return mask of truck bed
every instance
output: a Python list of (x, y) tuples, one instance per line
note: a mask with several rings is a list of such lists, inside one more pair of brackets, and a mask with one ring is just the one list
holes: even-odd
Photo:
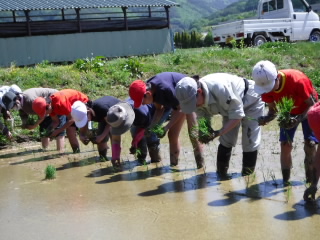
[(236, 33), (238, 33), (242, 32), (246, 35), (256, 31), (257, 29), (259, 30), (264, 29), (267, 31), (277, 32), (278, 31), (282, 31), (285, 29), (288, 31), (291, 27), (291, 19), (289, 18), (281, 18), (277, 19), (257, 19), (243, 20), (232, 22), (216, 25), (212, 27), (212, 31), (214, 38), (215, 36), (228, 37), (235, 37)]

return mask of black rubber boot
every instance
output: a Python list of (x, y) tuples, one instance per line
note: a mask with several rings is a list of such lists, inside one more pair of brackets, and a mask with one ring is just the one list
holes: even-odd
[(159, 145), (157, 144), (151, 144), (153, 145), (148, 145), (148, 147), (149, 155), (151, 159), (151, 163), (156, 163), (161, 162), (160, 149)]
[(241, 171), (242, 176), (246, 176), (250, 175), (254, 172), (256, 164), (258, 152), (256, 149), (256, 151), (250, 152), (243, 152), (243, 158), (242, 163), (243, 161), (242, 169), (242, 173)]
[(305, 173), (306, 179), (306, 183), (311, 183), (313, 179), (313, 162), (315, 157), (316, 149), (316, 143), (313, 141), (309, 141), (307, 140), (304, 144), (305, 157), (304, 161)]
[(98, 150), (99, 154), (99, 160), (102, 162), (110, 160), (107, 158), (107, 149), (102, 149), (104, 150)]
[(217, 174), (221, 181), (222, 180), (227, 180), (232, 178), (232, 176), (228, 174), (227, 173), (231, 156), (232, 148), (229, 148), (225, 147), (221, 144), (220, 143), (218, 147), (217, 160)]
[(284, 186), (289, 186), (290, 184), (289, 179), (290, 181), (290, 177), (291, 169), (282, 169), (283, 183)]
[(74, 146), (76, 147), (72, 147), (73, 153), (73, 154), (80, 153), (80, 149), (79, 146)]

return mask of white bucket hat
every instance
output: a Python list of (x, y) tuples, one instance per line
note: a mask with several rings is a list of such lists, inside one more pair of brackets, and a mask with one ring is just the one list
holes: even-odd
[(19, 87), (15, 84), (14, 84), (10, 86), (9, 91), (14, 92), (12, 93), (18, 94), (22, 92), (23, 91), (19, 88), (21, 87)]
[(116, 104), (109, 108), (107, 116), (107, 121), (108, 123), (111, 127), (111, 134), (114, 135), (121, 135), (127, 131), (129, 130), (132, 125), (135, 118), (135, 114), (133, 109), (131, 105), (125, 102), (121, 102), (117, 104)]
[(87, 113), (87, 109), (86, 105), (82, 102), (81, 101), (77, 101), (75, 102), (74, 102), (71, 108), (71, 115), (74, 120), (77, 127), (80, 128), (84, 127), (86, 124), (88, 120)]
[(183, 77), (177, 84), (175, 88), (175, 90), (176, 96), (179, 102), (181, 110), (184, 113), (189, 114), (196, 111), (196, 106), (197, 98), (196, 100), (197, 88), (197, 81), (190, 77)]
[(272, 62), (268, 61), (260, 61), (253, 67), (252, 76), (252, 77), (255, 82), (254, 90), (259, 94), (267, 93), (271, 91), (272, 91), (273, 88), (278, 74), (277, 70), (275, 66)]

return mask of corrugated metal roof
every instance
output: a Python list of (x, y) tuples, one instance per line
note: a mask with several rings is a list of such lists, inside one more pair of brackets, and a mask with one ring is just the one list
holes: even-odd
[(148, 7), (148, 6), (152, 7), (175, 6), (179, 6), (179, 4), (169, 0), (0, 0), (0, 11), (8, 11), (31, 10), (39, 10), (58, 9), (93, 8), (106, 8), (129, 7)]

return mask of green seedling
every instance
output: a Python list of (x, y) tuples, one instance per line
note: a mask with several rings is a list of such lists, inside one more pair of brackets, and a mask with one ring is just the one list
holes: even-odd
[(200, 142), (207, 144), (215, 138), (214, 130), (212, 129), (210, 119), (203, 117), (198, 119), (198, 125), (193, 127), (191, 130), (190, 136), (193, 138), (198, 138)]
[(54, 166), (50, 165), (48, 165), (45, 170), (45, 179), (52, 179), (56, 178), (56, 168)]
[(295, 106), (294, 105), (294, 100), (291, 98), (283, 97), (277, 104), (276, 102), (277, 114), (277, 120), (280, 127), (290, 124), (291, 116), (291, 114), (290, 114), (292, 110)]
[(289, 185), (286, 192), (286, 202), (288, 203), (292, 194), (292, 185)]
[(34, 125), (35, 124), (37, 120), (37, 116), (33, 115), (29, 115), (27, 121), (27, 123), (25, 124), (30, 125)]
[(41, 135), (45, 137), (49, 137), (53, 132), (53, 129), (50, 127), (46, 129), (44, 129), (41, 131)]
[(150, 130), (157, 135), (158, 138), (162, 138), (165, 134), (165, 131), (163, 126), (159, 124), (157, 124), (150, 129)]
[(258, 122), (259, 121), (255, 118), (251, 118), (253, 117), (246, 116), (245, 118), (249, 120), (256, 121)]
[(274, 170), (269, 170), (268, 172), (273, 182), (273, 185), (277, 187), (278, 185), (277, 180), (276, 182), (276, 177), (273, 171)]

